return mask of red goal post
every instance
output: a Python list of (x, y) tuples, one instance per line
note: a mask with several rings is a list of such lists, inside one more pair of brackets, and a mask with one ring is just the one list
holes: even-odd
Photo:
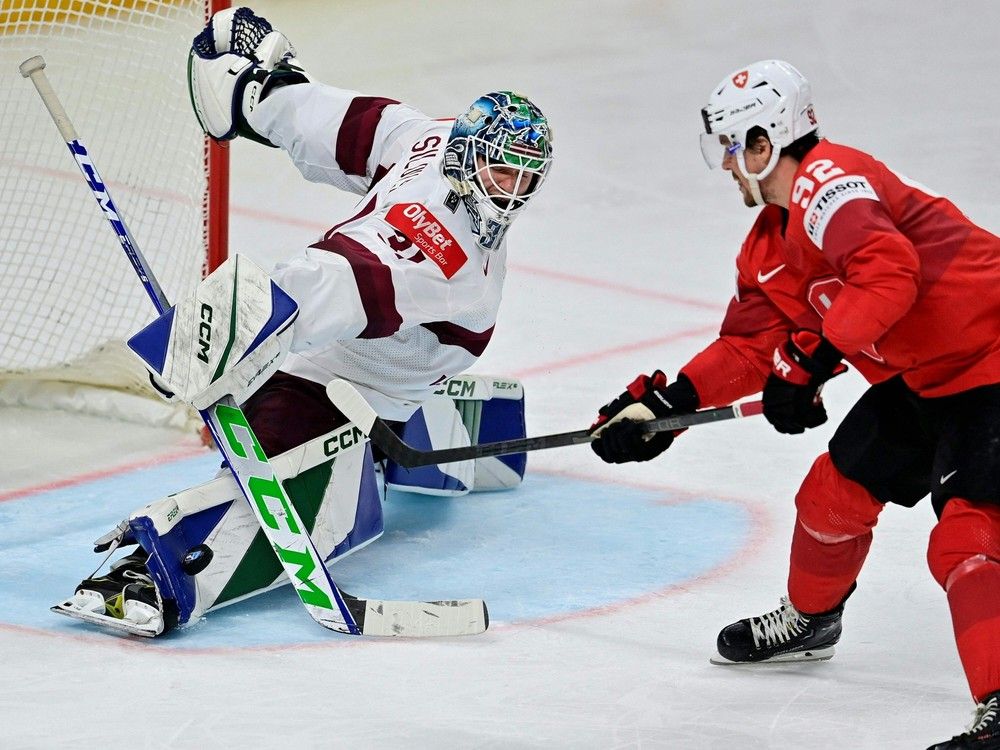
[(151, 319), (151, 307), (79, 175), (78, 170), (32, 87), (17, 74), (17, 65), (32, 55), (44, 55), (48, 74), (89, 148), (136, 240), (170, 299), (179, 299), (226, 257), (228, 228), (228, 149), (205, 138), (192, 112), (186, 82), (186, 60), (191, 41), (213, 12), (229, 6), (225, 0), (9, 0), (0, 7), (0, 67), (7, 82), (0, 90), (0, 129), (4, 141), (0, 164), (0, 404), (72, 409), (141, 422), (169, 423), (195, 430), (200, 424), (196, 414), (166, 406), (153, 395), (143, 370), (125, 349), (122, 341)]

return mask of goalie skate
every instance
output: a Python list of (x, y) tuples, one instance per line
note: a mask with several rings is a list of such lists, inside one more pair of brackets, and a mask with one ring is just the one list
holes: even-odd
[(829, 660), (834, 654), (834, 646), (841, 637), (843, 605), (827, 613), (808, 615), (799, 612), (786, 597), (782, 597), (780, 608), (760, 616), (744, 619), (725, 627), (718, 636), (717, 653), (710, 658), (711, 663), (719, 665), (781, 663)]
[(51, 607), (51, 611), (116, 632), (144, 637), (154, 637), (168, 631), (176, 622), (176, 617), (171, 618), (165, 611), (164, 603), (150, 577), (146, 572), (144, 563), (147, 556), (141, 549), (113, 564), (107, 575), (86, 579), (79, 584), (71, 597)]

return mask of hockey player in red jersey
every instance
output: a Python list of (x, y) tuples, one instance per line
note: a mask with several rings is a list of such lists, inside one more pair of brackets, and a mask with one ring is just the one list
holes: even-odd
[(948, 596), (959, 654), (977, 707), (977, 721), (967, 733), (933, 747), (937, 750), (1000, 747), (1000, 239), (972, 223), (952, 203), (859, 150), (821, 139), (808, 81), (790, 64), (770, 59), (736, 70), (715, 88), (703, 110), (702, 152), (710, 166), (730, 172), (748, 207), (763, 206), (737, 258), (737, 287), (716, 340), (683, 367), (673, 383), (660, 371), (638, 377), (625, 392), (598, 411), (593, 449), (605, 462), (647, 461), (669, 448), (676, 434), (643, 435), (635, 421), (724, 404), (763, 390), (764, 417), (781, 433), (798, 434), (828, 420), (819, 392), (825, 383), (852, 365), (872, 384), (835, 431), (828, 450), (816, 459), (797, 495), (787, 594), (777, 610), (733, 623), (720, 631), (715, 664), (829, 659), (841, 633), (841, 616), (868, 551), (878, 517), (886, 502), (911, 507), (929, 493), (938, 519), (927, 548), (929, 570)]

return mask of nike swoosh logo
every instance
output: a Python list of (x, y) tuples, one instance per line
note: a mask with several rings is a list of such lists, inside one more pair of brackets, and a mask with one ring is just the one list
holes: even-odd
[(942, 485), (946, 483), (949, 479), (957, 473), (957, 469), (953, 471), (940, 477), (940, 484)]
[(758, 271), (757, 276), (758, 283), (763, 284), (769, 280), (786, 267), (786, 264), (782, 264), (767, 273), (763, 273), (760, 271)]

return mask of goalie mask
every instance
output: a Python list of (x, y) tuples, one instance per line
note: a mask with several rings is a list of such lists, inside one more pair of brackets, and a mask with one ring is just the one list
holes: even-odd
[(530, 100), (515, 92), (501, 91), (483, 95), (463, 114), (457, 118), (450, 134), (444, 160), (443, 171), (457, 193), (463, 196), (479, 246), (490, 251), (498, 246), (512, 220), (538, 191), (550, 166), (552, 155), (551, 131), (544, 115)]
[[(807, 134), (819, 129), (812, 105), (811, 86), (799, 71), (787, 62), (767, 59), (736, 70), (718, 84), (701, 112), (705, 131), (701, 136), (701, 150), (707, 164), (712, 169), (720, 168), (727, 153), (735, 158), (742, 173), (749, 181), (751, 191), (758, 205), (763, 203), (758, 182), (771, 174), (780, 156), (780, 150)], [(763, 128), (773, 147), (769, 162), (758, 174), (750, 174), (747, 169), (744, 152), (747, 144), (747, 134), (754, 127)]]

